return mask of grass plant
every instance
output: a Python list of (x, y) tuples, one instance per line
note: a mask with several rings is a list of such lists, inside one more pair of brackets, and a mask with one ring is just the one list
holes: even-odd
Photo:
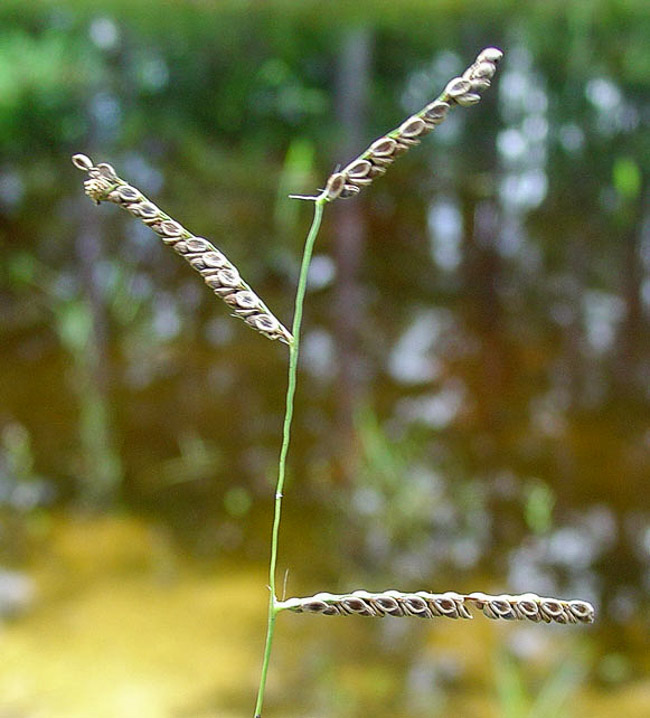
[(296, 294), (291, 332), (286, 329), (242, 278), (234, 265), (206, 239), (195, 236), (119, 176), (111, 165), (104, 163), (96, 165), (87, 156), (78, 154), (73, 157), (73, 165), (89, 174), (85, 186), (87, 195), (96, 202), (109, 201), (118, 204), (148, 225), (198, 272), (213, 292), (229, 305), (234, 315), (266, 337), (289, 345), (289, 361), (285, 411), (276, 485), (270, 547), (268, 620), (259, 687), (254, 713), (255, 718), (261, 718), (277, 616), (283, 611), (332, 615), (348, 615), (472, 619), (474, 610), (494, 619), (570, 624), (593, 622), (594, 608), (584, 601), (540, 597), (534, 594), (492, 596), (480, 592), (467, 594), (389, 591), (374, 593), (362, 590), (339, 596), (322, 592), (310, 597), (278, 600), (276, 587), (279, 539), (288, 453), (290, 444), (304, 299), (313, 248), (320, 229), (325, 207), (332, 201), (354, 197), (377, 178), (385, 174), (393, 162), (439, 125), (453, 107), (474, 105), (480, 101), (482, 92), (489, 88), (503, 53), (497, 48), (486, 48), (461, 76), (452, 79), (438, 97), (395, 129), (375, 141), (363, 152), (329, 177), (324, 188), (315, 196), (292, 195), (298, 199), (314, 201), (313, 220), (305, 242)]

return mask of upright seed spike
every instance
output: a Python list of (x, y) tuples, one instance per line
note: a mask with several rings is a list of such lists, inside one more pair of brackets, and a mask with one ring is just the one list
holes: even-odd
[[(368, 160), (376, 167), (385, 171), (395, 158), (420, 142), (420, 138), (431, 131), (444, 120), (449, 109), (454, 105), (469, 106), (476, 104), (480, 101), (482, 92), (490, 86), (490, 80), (496, 71), (496, 67), (503, 55), (502, 51), (496, 48), (485, 48), (478, 56), (473, 64), (459, 77), (454, 78), (448, 83), (439, 97), (419, 112), (406, 119), (399, 127), (376, 141), (342, 170), (331, 175), (324, 190), (320, 196), (329, 202), (339, 198), (347, 198), (355, 196), (368, 182), (359, 182), (360, 176), (355, 173), (360, 162)], [(360, 177), (372, 179), (384, 173), (370, 171)]]

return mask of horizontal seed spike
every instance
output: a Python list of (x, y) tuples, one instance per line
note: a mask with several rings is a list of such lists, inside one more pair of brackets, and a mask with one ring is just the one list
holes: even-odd
[(593, 609), (590, 604), (583, 601), (575, 600), (568, 602), (568, 607), (572, 614), (580, 621), (587, 620), (588, 622), (593, 614)]
[(464, 595), (454, 592), (435, 594), (422, 591), (415, 593), (406, 593), (394, 590), (374, 593), (363, 590), (358, 590), (348, 594), (336, 595), (323, 592), (307, 598), (293, 598), (275, 603), (277, 609), (298, 612), (321, 613), (325, 615), (345, 615), (354, 614), (379, 617), (388, 616), (404, 617), (411, 616), (426, 618), (442, 617), (454, 619), (473, 619), (472, 609), (479, 610), (487, 617), (493, 620), (544, 622), (564, 624), (575, 623), (592, 623), (594, 619), (594, 607), (585, 601), (575, 600), (567, 601), (554, 598), (544, 598), (531, 593), (518, 595), (490, 595), (479, 592)]
[[(152, 202), (145, 198), (139, 190), (122, 180), (110, 164), (102, 163), (95, 166), (88, 156), (76, 153), (72, 158), (73, 165), (88, 174), (89, 178), (84, 184), (86, 194), (96, 202), (109, 201), (117, 204), (152, 228), (161, 238), (164, 243), (172, 246), (195, 269), (201, 273), (207, 285), (223, 298), (233, 296), (238, 299), (228, 302), (237, 318), (241, 319), (268, 338), (290, 344), (294, 341), (289, 332), (271, 313), (261, 300), (242, 279), (238, 271), (219, 250), (204, 238), (194, 236), (179, 223), (166, 215)], [(342, 177), (340, 185), (341, 190), (346, 181)]]

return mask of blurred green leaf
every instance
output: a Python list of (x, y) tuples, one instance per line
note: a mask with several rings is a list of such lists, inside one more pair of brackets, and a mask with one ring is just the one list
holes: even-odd
[(636, 161), (629, 157), (618, 157), (615, 161), (613, 169), (613, 182), (616, 190), (622, 199), (629, 201), (633, 201), (638, 197), (641, 190), (642, 182), (642, 176), (640, 168)]
[(10, 277), (14, 282), (32, 285), (36, 271), (36, 261), (32, 254), (25, 252), (18, 252), (11, 255), (7, 261)]
[(505, 652), (500, 652), (495, 665), (495, 684), (500, 706), (500, 718), (527, 718), (530, 704), (524, 685), (522, 673), (513, 657)]
[(540, 479), (535, 479), (528, 482), (525, 492), (525, 508), (524, 510), (526, 523), (530, 530), (538, 534), (546, 533), (552, 526), (552, 515), (555, 502), (555, 496), (553, 491), (550, 486)]
[(229, 515), (235, 518), (240, 518), (248, 513), (252, 505), (252, 498), (249, 491), (244, 486), (234, 486), (227, 490), (223, 498), (224, 507)]
[(82, 300), (75, 300), (59, 305), (56, 314), (57, 328), (62, 342), (66, 349), (74, 354), (81, 353), (86, 349), (92, 333), (92, 315), (89, 305)]

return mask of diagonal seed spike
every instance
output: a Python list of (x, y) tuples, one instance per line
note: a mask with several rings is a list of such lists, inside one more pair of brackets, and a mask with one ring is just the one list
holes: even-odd
[(188, 261), (202, 276), (208, 287), (231, 307), (232, 315), (244, 321), (258, 332), (270, 339), (289, 344), (293, 342), (292, 335), (274, 316), (262, 301), (244, 281), (229, 260), (206, 239), (193, 236), (187, 229), (164, 213), (136, 188), (131, 186), (119, 177), (111, 165), (102, 162), (95, 166), (90, 158), (82, 154), (75, 154), (72, 158), (73, 166), (88, 173), (89, 179), (84, 183), (86, 194), (98, 204), (102, 201), (110, 201), (120, 206), (152, 228), (166, 244), (172, 247)]

